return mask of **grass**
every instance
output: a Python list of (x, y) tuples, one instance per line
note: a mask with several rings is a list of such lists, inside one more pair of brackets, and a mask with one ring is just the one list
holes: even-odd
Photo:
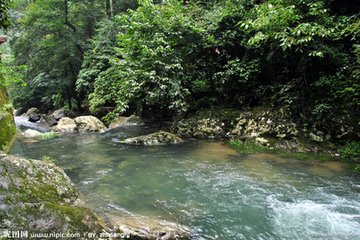
[(248, 141), (232, 141), (229, 143), (232, 148), (243, 154), (267, 153), (270, 153), (278, 155), (285, 158), (293, 158), (303, 160), (315, 160), (322, 161), (339, 160), (339, 158), (335, 158), (332, 154), (326, 153), (301, 152), (297, 152), (288, 150), (272, 148), (260, 145), (251, 140)]
[(43, 140), (47, 140), (52, 139), (60, 136), (59, 135), (59, 134), (55, 132), (45, 132), (47, 133), (43, 133), (41, 136), (42, 141)]

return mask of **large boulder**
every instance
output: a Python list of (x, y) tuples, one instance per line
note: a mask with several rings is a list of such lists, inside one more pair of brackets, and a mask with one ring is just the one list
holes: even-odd
[(183, 142), (183, 140), (175, 135), (164, 131), (161, 131), (150, 134), (126, 139), (120, 142), (122, 143), (138, 145), (157, 145), (174, 144)]
[(64, 117), (65, 117), (65, 110), (62, 108), (60, 109), (55, 110), (52, 114), (52, 116), (55, 120), (59, 120)]
[(50, 127), (55, 126), (58, 122), (57, 120), (59, 119), (55, 119), (53, 115), (52, 114), (50, 115), (45, 115), (41, 116), (40, 122), (38, 123), (43, 124), (45, 124), (49, 126)]
[(224, 138), (229, 130), (234, 128), (236, 121), (236, 119), (239, 115), (240, 111), (236, 109), (226, 108), (214, 108), (205, 110), (207, 109), (200, 110), (195, 113), (189, 114), (187, 118), (183, 118), (179, 119), (172, 124), (171, 128), (171, 132), (172, 132), (179, 136), (201, 138), (205, 139)]
[(283, 116), (276, 112), (268, 110), (255, 110), (253, 111), (245, 112), (241, 113), (237, 120), (237, 123), (235, 127), (229, 134), (232, 138), (250, 139), (254, 139), (262, 137), (266, 137), (282, 139), (294, 139), (298, 137), (299, 133), (297, 125), (287, 116)]
[(142, 123), (140, 118), (138, 116), (132, 115), (129, 117), (127, 117), (121, 116), (116, 119), (109, 124), (109, 127), (110, 129), (126, 125), (138, 125)]
[[(93, 212), (85, 206), (76, 188), (64, 171), (48, 161), (29, 160), (4, 154), (0, 154), (0, 229), (21, 230), (21, 234), (28, 234), (39, 232), (46, 233), (56, 232), (60, 233), (75, 232), (98, 232), (104, 229), (99, 220)], [(28, 238), (24, 235), (23, 238)]]
[(204, 118), (193, 117), (188, 119), (183, 119), (179, 121), (172, 127), (172, 131), (177, 134), (181, 136), (189, 137), (202, 138), (207, 139), (220, 138), (225, 135), (224, 124), (219, 118), (212, 118), (208, 117)]
[(74, 120), (70, 118), (66, 117), (64, 117), (60, 119), (58, 123), (53, 129), (53, 131), (58, 132), (76, 132), (78, 131), (78, 127)]
[(97, 118), (93, 116), (81, 116), (74, 119), (74, 120), (77, 125), (79, 132), (102, 132), (106, 130), (106, 126)]

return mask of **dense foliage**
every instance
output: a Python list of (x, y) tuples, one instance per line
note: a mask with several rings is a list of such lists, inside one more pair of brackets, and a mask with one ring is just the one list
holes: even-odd
[(124, 5), (122, 1), (118, 4), (112, 7), (108, 6), (108, 2), (92, 0), (83, 1), (69, 0), (41, 0), (37, 1), (17, 1), (18, 11), (14, 13), (15, 18), (14, 23), (12, 47), (16, 65), (26, 65), (28, 69), (25, 79), (26, 83), (26, 88), (17, 88), (16, 93), (12, 96), (15, 103), (20, 105), (24, 109), (32, 106), (36, 106), (46, 110), (51, 108), (60, 107), (66, 104), (71, 110), (75, 102), (77, 109), (82, 109), (81, 103), (82, 99), (76, 91), (75, 84), (83, 61), (84, 55), (90, 48), (89, 40), (94, 36), (96, 24), (105, 17), (111, 17), (113, 14), (113, 7), (117, 6), (118, 8)]
[(13, 46), (16, 65), (27, 65), (28, 70), (25, 79), (28, 85), (12, 97), (16, 103), (24, 107), (36, 106), (48, 109), (66, 105), (71, 109), (76, 104), (78, 109), (88, 109), (97, 114), (106, 116), (108, 120), (120, 114), (136, 112), (142, 114), (155, 113), (159, 116), (173, 116), (216, 105), (238, 108), (266, 105), (286, 111), (298, 122), (335, 134), (339, 121), (359, 128), (360, 96), (360, 38), (359, 2), (355, 0), (262, 0), (188, 1), (172, 0), (156, 1), (146, 0), (132, 1), (59, 0), (43, 1), (39, 0), (19, 7), (22, 16), (17, 18)]

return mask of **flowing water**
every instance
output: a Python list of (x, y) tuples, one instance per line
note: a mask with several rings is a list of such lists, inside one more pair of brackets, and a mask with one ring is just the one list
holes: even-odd
[(195, 234), (194, 239), (267, 239), (360, 239), (360, 179), (342, 164), (335, 162), (324, 163), (285, 159), (269, 154), (242, 155), (231, 149), (221, 142), (188, 140), (182, 144), (167, 146), (131, 146), (118, 143), (121, 138), (151, 132), (152, 128), (133, 126), (127, 126), (101, 134), (82, 134), (64, 135), (59, 138), (37, 142), (20, 139), (16, 142), (11, 153), (27, 157), (40, 159), (45, 155), (52, 158), (57, 165), (63, 168), (77, 186), (90, 206), (100, 213), (109, 213), (121, 216), (134, 216), (138, 214), (180, 223), (191, 227)]

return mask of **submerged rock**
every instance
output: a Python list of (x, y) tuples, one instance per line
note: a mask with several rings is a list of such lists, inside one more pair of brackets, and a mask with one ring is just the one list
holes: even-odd
[(77, 132), (78, 128), (78, 127), (74, 120), (70, 118), (66, 117), (64, 117), (60, 119), (58, 123), (54, 128), (53, 126), (53, 131), (58, 132)]
[(177, 136), (173, 134), (164, 131), (161, 131), (150, 134), (126, 139), (120, 142), (122, 143), (140, 145), (157, 145), (174, 144), (183, 142), (183, 140)]
[(97, 118), (93, 116), (81, 116), (74, 119), (74, 120), (78, 128), (79, 132), (102, 132), (106, 130), (106, 126)]
[(26, 231), (47, 233), (54, 232), (66, 233), (69, 232), (87, 232), (102, 231), (103, 227), (100, 221), (92, 211), (84, 206), (82, 201), (75, 187), (63, 170), (59, 168), (52, 163), (44, 161), (30, 160), (4, 154), (0, 155), (0, 229), (9, 229)]
[(178, 224), (166, 221), (157, 220), (144, 217), (140, 216), (124, 217), (120, 218), (121, 217), (110, 216), (110, 224), (115, 231), (119, 231), (124, 233), (124, 235), (136, 237), (134, 238), (138, 239), (161, 240), (184, 240), (191, 239), (191, 233), (189, 228), (183, 225)]
[(127, 117), (121, 116), (116, 119), (112, 122), (110, 123), (109, 127), (110, 129), (126, 125), (138, 125), (142, 123), (139, 117), (134, 115), (129, 116), (131, 117)]
[(22, 133), (24, 137), (28, 137), (30, 138), (34, 137), (38, 137), (42, 135), (42, 133), (38, 131), (31, 129), (27, 129), (26, 131)]

